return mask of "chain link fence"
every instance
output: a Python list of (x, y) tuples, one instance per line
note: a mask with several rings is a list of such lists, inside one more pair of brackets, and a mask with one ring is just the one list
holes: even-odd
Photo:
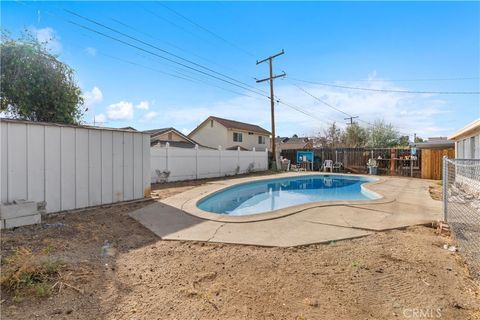
[(480, 280), (480, 159), (450, 159), (444, 158), (443, 177), (444, 220), (449, 224), (454, 237), (459, 246), (459, 250), (466, 258), (474, 277)]

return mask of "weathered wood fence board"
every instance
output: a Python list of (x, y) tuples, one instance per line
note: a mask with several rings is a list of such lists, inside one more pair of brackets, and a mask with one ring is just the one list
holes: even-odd
[(449, 158), (455, 158), (455, 151), (453, 147), (448, 149), (427, 149), (423, 150), (421, 178), (426, 179), (431, 179), (438, 180), (442, 179), (443, 166), (443, 162), (442, 160), (445, 155)]
[[(360, 173), (362, 174), (367, 173), (367, 163), (370, 158), (376, 159), (378, 167), (378, 174), (383, 175), (388, 175), (405, 176), (432, 179), (441, 179), (442, 167), (442, 157), (445, 155), (449, 157), (454, 157), (454, 148), (440, 149), (416, 149), (415, 160), (411, 160), (411, 154), (412, 150), (409, 148), (320, 148), (313, 149), (315, 157), (314, 169), (317, 171), (325, 160), (332, 160), (335, 162), (342, 162), (346, 172)], [(299, 150), (282, 150), (281, 155), (287, 159), (291, 160), (292, 164), (296, 164), (296, 152)]]

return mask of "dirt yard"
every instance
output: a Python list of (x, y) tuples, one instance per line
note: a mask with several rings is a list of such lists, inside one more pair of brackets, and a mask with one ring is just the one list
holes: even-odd
[[(61, 259), (62, 265), (57, 276), (49, 280), (50, 293), (42, 297), (22, 291), (14, 292), (2, 290), (1, 319), (480, 319), (479, 285), (470, 278), (461, 256), (442, 248), (450, 239), (436, 234), (432, 228), (417, 227), (380, 233), (358, 239), (334, 243), (294, 248), (271, 248), (207, 243), (163, 241), (129, 217), (126, 213), (149, 204), (142, 202), (63, 214), (50, 215), (42, 226), (26, 227), (2, 232), (2, 268), (10, 257), (22, 247), (30, 248), (34, 253), (48, 250), (50, 256)], [(154, 187), (160, 198), (188, 189), (202, 182), (186, 182)], [(101, 250), (106, 239), (112, 246), (107, 250)]]

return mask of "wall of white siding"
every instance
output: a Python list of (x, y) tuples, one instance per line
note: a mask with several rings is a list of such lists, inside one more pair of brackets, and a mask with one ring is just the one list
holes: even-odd
[[(150, 151), (151, 157), (151, 178), (153, 183), (168, 181), (177, 181), (226, 176), (244, 173), (251, 171), (264, 171), (268, 169), (268, 153), (264, 151), (215, 150), (211, 149), (193, 149), (182, 148), (153, 146)], [(167, 175), (160, 173), (168, 171)]]
[(456, 158), (461, 159), (480, 159), (480, 134), (477, 134), (464, 137), (456, 141)]
[(0, 175), (1, 179), (0, 188), (1, 202), (10, 202), (19, 199), (47, 202), (47, 212), (54, 212), (142, 198), (150, 193), (150, 135), (139, 132), (56, 125), (42, 124), (31, 122), (0, 120)]

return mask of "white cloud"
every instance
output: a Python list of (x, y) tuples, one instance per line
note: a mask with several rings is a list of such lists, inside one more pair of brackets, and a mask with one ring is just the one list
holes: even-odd
[(144, 121), (150, 121), (157, 117), (159, 114), (160, 113), (153, 111), (149, 111), (151, 112), (146, 113), (142, 118), (141, 120)]
[(95, 86), (91, 89), (93, 90), (88, 91), (83, 94), (84, 101), (85, 107), (89, 108), (99, 103), (103, 100), (103, 94), (101, 90), (97, 87)]
[(106, 111), (108, 119), (113, 120), (127, 120), (132, 119), (134, 114), (133, 105), (132, 103), (124, 101), (120, 101), (120, 102), (113, 104), (112, 104), (108, 106)]
[[(316, 85), (310, 85), (300, 84), (301, 87), (329, 104), (354, 116), (359, 115), (360, 119), (370, 123), (377, 119), (382, 119), (395, 125), (399, 131), (411, 135), (415, 133), (422, 137), (445, 135), (449, 133), (449, 128), (442, 128), (439, 122), (446, 120), (450, 110), (447, 102), (438, 98), (438, 95), (412, 94), (352, 90)], [(346, 128), (345, 119), (346, 115), (330, 108), (309, 96), (293, 85), (277, 85), (276, 92), (281, 100), (300, 107), (313, 115), (318, 119), (312, 118), (282, 104), (276, 104), (276, 135), (289, 135), (293, 134), (306, 135), (321, 132), (333, 121), (342, 127)], [(209, 105), (189, 106), (175, 106), (166, 110), (162, 118), (165, 123), (172, 123), (178, 127), (194, 127), (211, 115), (257, 124), (268, 130), (271, 128), (270, 119), (270, 105), (268, 99), (256, 99), (251, 97), (241, 96)], [(342, 83), (342, 85), (371, 88), (404, 90), (406, 89), (388, 81), (377, 81)], [(373, 79), (377, 75), (373, 73), (369, 76)], [(368, 126), (367, 124), (360, 122), (361, 125)]]
[(97, 51), (96, 48), (92, 47), (88, 47), (83, 50), (89, 55), (92, 56), (96, 56)]
[(32, 25), (28, 30), (39, 42), (45, 44), (46, 47), (51, 53), (58, 54), (62, 51), (62, 46), (60, 42), (60, 38), (52, 27), (47, 27), (38, 29)]
[(149, 101), (141, 101), (140, 103), (135, 106), (135, 108), (142, 110), (149, 110), (150, 105)]

